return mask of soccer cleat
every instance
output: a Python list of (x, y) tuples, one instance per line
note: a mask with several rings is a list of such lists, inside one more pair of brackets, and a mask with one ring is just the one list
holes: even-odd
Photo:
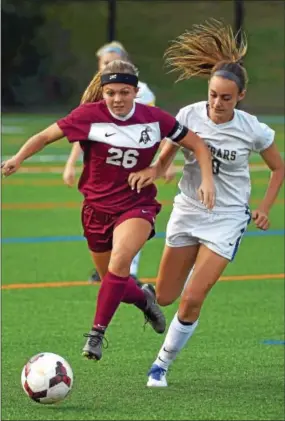
[(162, 311), (156, 301), (155, 290), (153, 286), (149, 284), (144, 284), (141, 289), (144, 291), (147, 300), (146, 305), (144, 312), (146, 323), (150, 323), (153, 328), (156, 332), (161, 334), (165, 332), (166, 326), (166, 320), (164, 315)]
[(166, 372), (166, 370), (155, 364), (154, 363), (148, 373), (148, 379), (147, 386), (150, 387), (167, 387)]
[(91, 274), (88, 280), (89, 283), (101, 282), (101, 280), (99, 274), (96, 269), (94, 269)]
[(103, 342), (104, 338), (104, 334), (103, 332), (95, 331), (92, 330), (88, 333), (83, 335), (83, 336), (88, 338), (86, 343), (81, 354), (85, 357), (89, 359), (100, 360), (102, 357), (102, 352)]

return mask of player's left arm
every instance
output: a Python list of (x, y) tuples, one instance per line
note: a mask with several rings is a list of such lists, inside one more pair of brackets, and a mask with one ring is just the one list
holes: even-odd
[[(172, 181), (175, 177), (176, 171), (175, 166), (173, 162), (174, 157), (176, 153), (175, 151), (175, 153), (172, 160), (169, 163), (163, 175), (163, 177), (166, 183), (168, 183)], [(160, 144), (160, 150), (163, 150), (163, 147), (168, 143), (167, 140), (168, 139), (163, 139)], [(178, 150), (177, 146), (173, 151)]]
[(151, 167), (155, 170), (155, 176), (156, 180), (158, 178), (165, 177), (167, 172), (169, 171), (169, 168), (173, 165), (173, 161), (179, 149), (178, 145), (164, 138), (162, 147), (159, 155), (155, 162), (153, 163)]
[(260, 151), (260, 155), (271, 171), (271, 175), (268, 186), (267, 190), (263, 199), (259, 205), (257, 209), (252, 212), (252, 217), (254, 221), (257, 228), (264, 230), (268, 229), (270, 224), (269, 219), (269, 213), (272, 206), (284, 181), (285, 169), (284, 161), (281, 156), (279, 152), (275, 142), (273, 142), (270, 146), (261, 152)]

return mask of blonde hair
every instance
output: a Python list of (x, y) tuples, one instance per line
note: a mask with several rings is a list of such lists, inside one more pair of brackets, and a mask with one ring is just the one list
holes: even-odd
[[(167, 49), (164, 55), (166, 66), (170, 68), (170, 72), (178, 72), (179, 74), (177, 81), (188, 79), (195, 76), (201, 77), (206, 76), (212, 76), (218, 70), (225, 70), (235, 74), (241, 80), (241, 86), (245, 87), (248, 81), (247, 73), (241, 64), (244, 57), (247, 51), (247, 41), (245, 33), (242, 31), (236, 35), (233, 34), (232, 27), (214, 19), (211, 19), (203, 24), (195, 24), (190, 31), (186, 31), (175, 40), (172, 43)], [(240, 43), (237, 42), (238, 34), (240, 37)]]
[(106, 53), (113, 52), (119, 54), (122, 60), (125, 61), (129, 61), (129, 56), (126, 50), (122, 44), (120, 42), (116, 41), (112, 41), (112, 42), (106, 44), (101, 47), (96, 51), (96, 55), (99, 59), (101, 57)]
[(95, 102), (99, 101), (103, 99), (103, 93), (101, 85), (101, 75), (113, 73), (124, 73), (134, 75), (138, 75), (138, 71), (136, 67), (132, 63), (120, 60), (115, 60), (107, 64), (103, 70), (96, 73), (93, 78), (84, 92), (80, 104), (86, 103)]

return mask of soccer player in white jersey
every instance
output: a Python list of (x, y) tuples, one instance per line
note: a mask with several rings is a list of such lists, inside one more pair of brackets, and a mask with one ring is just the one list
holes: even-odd
[[(214, 183), (211, 167), (211, 154), (201, 138), (179, 123), (173, 116), (157, 107), (151, 107), (135, 102), (138, 81), (137, 70), (131, 63), (115, 60), (95, 76), (86, 94), (92, 94), (94, 102), (82, 104), (65, 117), (30, 138), (12, 158), (2, 164), (2, 172), (6, 177), (16, 172), (24, 160), (36, 153), (49, 144), (65, 137), (72, 143), (79, 141), (84, 153), (84, 166), (78, 186), (84, 197), (82, 212), (82, 223), (85, 235), (93, 260), (102, 280), (97, 299), (97, 304), (92, 326), (83, 349), (83, 355), (88, 358), (98, 360), (102, 358), (102, 345), (105, 332), (121, 302), (132, 304), (141, 310), (157, 333), (163, 333), (166, 326), (164, 315), (156, 302), (155, 293), (150, 285), (138, 286), (130, 274), (130, 266), (134, 257), (148, 239), (154, 236), (155, 219), (162, 206), (156, 200), (157, 189), (153, 183), (142, 190), (130, 186), (129, 177), (133, 171), (139, 171), (150, 166), (162, 140), (167, 137), (189, 149), (193, 150), (200, 164), (203, 176), (197, 193), (200, 199), (210, 210), (214, 205), (215, 200)], [(159, 167), (164, 168), (163, 159), (159, 158)]]
[[(98, 60), (98, 66), (99, 70), (103, 70), (109, 63), (115, 60), (121, 60), (131, 62), (128, 52), (120, 42), (116, 41), (111, 41), (113, 42), (103, 45), (96, 53)], [(82, 153), (82, 150), (78, 141), (72, 147), (72, 149), (65, 166), (63, 173), (63, 177), (64, 183), (70, 187), (74, 186), (76, 178), (76, 172), (75, 165)], [(135, 99), (137, 103), (145, 104), (151, 106), (155, 105), (155, 96), (146, 83), (139, 81), (138, 84), (138, 92)], [(140, 250), (133, 260), (131, 266), (131, 273), (139, 285), (140, 283), (137, 277), (141, 252)], [(164, 176), (166, 182), (171, 181), (175, 175), (174, 165), (171, 164)], [(89, 280), (92, 282), (99, 282), (100, 278), (99, 274), (95, 268), (91, 274)], [(80, 103), (93, 101), (91, 96), (84, 95)]]
[[(256, 117), (236, 108), (237, 103), (245, 97), (247, 81), (246, 69), (240, 63), (246, 53), (247, 45), (244, 33), (242, 43), (238, 47), (231, 28), (213, 20), (203, 25), (195, 25), (192, 30), (181, 35), (166, 51), (166, 60), (173, 70), (180, 72), (180, 79), (187, 79), (193, 76), (209, 76), (208, 101), (199, 102), (182, 108), (177, 115), (178, 121), (201, 136), (207, 144), (212, 155), (212, 170), (214, 175), (216, 194), (216, 205), (210, 213), (197, 199), (195, 192), (200, 182), (201, 173), (194, 155), (184, 149), (185, 163), (182, 177), (179, 184), (180, 192), (175, 198), (172, 212), (167, 226), (166, 243), (158, 274), (156, 290), (158, 303), (163, 306), (170, 305), (181, 295), (180, 306), (171, 323), (164, 342), (149, 372), (147, 386), (152, 387), (167, 387), (166, 373), (169, 367), (197, 328), (200, 312), (206, 296), (217, 281), (230, 261), (234, 258), (250, 220), (249, 201), (251, 188), (250, 183), (249, 158), (251, 153), (259, 153), (271, 171), (271, 176), (266, 194), (256, 210), (252, 211), (252, 218), (258, 229), (267, 230), (269, 226), (269, 213), (284, 179), (284, 164), (274, 141), (274, 131), (266, 125), (259, 122)], [(143, 173), (134, 176), (140, 186), (144, 185)], [(170, 144), (161, 153), (166, 154), (174, 148)], [(185, 282), (191, 269), (193, 270), (184, 289)]]

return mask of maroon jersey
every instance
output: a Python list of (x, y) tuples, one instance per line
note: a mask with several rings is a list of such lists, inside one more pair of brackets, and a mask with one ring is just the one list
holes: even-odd
[(78, 188), (85, 198), (86, 203), (90, 204), (96, 209), (112, 214), (119, 213), (138, 206), (145, 206), (155, 204), (156, 188), (154, 184), (142, 189), (140, 193), (130, 189), (128, 182), (129, 173), (138, 171), (150, 166), (162, 139), (168, 137), (174, 141), (179, 141), (185, 136), (188, 130), (179, 124), (174, 117), (158, 108), (136, 103), (127, 117), (118, 117), (109, 111), (104, 101), (94, 103), (82, 104), (66, 117), (56, 122), (70, 142), (79, 141), (83, 150), (84, 156), (83, 160), (84, 166), (79, 182)]

